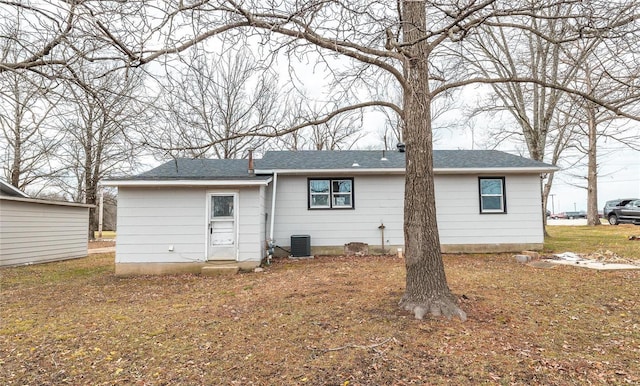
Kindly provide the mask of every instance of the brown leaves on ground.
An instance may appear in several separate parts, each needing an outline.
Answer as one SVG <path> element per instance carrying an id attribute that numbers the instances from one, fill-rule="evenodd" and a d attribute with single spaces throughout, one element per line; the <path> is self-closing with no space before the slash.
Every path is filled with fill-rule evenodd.
<path id="1" fill-rule="evenodd" d="M 115 247 L 115 241 L 113 240 L 97 240 L 95 241 L 89 241 L 88 245 L 88 249 L 94 249 L 111 247 Z"/>
<path id="2" fill-rule="evenodd" d="M 180 276 L 117 278 L 113 276 L 113 254 L 42 265 L 0 270 L 0 377 L 6 385 L 123 384 L 149 385 L 200 384 L 276 385 L 285 384 L 331 385 L 513 384 L 640 384 L 640 371 L 637 364 L 640 353 L 640 273 L 636 271 L 602 272 L 562 266 L 542 270 L 516 263 L 512 256 L 445 256 L 448 280 L 469 317 L 467 322 L 432 319 L 419 322 L 396 306 L 404 287 L 404 261 L 394 257 L 323 257 L 303 261 L 277 260 L 263 272 L 223 277 Z"/>

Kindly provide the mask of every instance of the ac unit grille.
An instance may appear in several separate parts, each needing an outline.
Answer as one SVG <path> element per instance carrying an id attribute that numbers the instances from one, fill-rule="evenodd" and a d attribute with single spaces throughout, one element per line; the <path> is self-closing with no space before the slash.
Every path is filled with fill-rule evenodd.
<path id="1" fill-rule="evenodd" d="M 306 257 L 311 255 L 310 239 L 310 235 L 291 235 L 291 253 L 293 257 Z"/>

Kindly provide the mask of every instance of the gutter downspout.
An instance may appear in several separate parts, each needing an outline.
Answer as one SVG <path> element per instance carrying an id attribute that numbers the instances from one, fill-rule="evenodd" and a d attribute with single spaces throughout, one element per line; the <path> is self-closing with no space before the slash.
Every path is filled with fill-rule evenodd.
<path id="1" fill-rule="evenodd" d="M 273 182 L 272 199 L 271 206 L 270 229 L 269 234 L 268 249 L 267 264 L 270 264 L 271 259 L 273 255 L 275 246 L 274 237 L 274 229 L 275 215 L 276 203 L 277 181 L 277 173 L 278 172 L 274 171 L 273 176 Z"/>

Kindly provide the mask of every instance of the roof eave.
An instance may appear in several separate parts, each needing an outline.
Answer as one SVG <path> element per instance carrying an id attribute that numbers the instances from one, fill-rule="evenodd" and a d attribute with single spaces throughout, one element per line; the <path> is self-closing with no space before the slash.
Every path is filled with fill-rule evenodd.
<path id="1" fill-rule="evenodd" d="M 29 195 L 28 195 L 12 185 L 8 183 L 1 180 L 0 179 L 0 184 L 5 187 L 5 189 L 13 193 L 19 197 L 24 198 L 30 198 Z"/>
<path id="2" fill-rule="evenodd" d="M 275 173 L 282 175 L 298 175 L 327 174 L 405 174 L 405 168 L 370 168 L 352 167 L 350 168 L 328 169 L 267 169 L 255 170 L 256 174 L 271 175 Z"/>
<path id="3" fill-rule="evenodd" d="M 115 180 L 111 180 L 103 181 L 101 184 L 105 186 L 128 187 L 155 187 L 160 186 L 164 187 L 181 186 L 266 186 L 271 182 L 272 178 L 264 179 L 251 179 L 247 180 L 237 179 L 228 179 L 214 180 L 200 179 L 196 180 L 192 179 L 139 179 Z"/>
<path id="4" fill-rule="evenodd" d="M 333 169 L 268 169 L 256 170 L 256 174 L 271 175 L 275 173 L 283 175 L 299 175 L 328 174 L 405 174 L 405 168 L 365 168 L 351 167 L 353 168 Z M 550 166 L 541 166 L 539 167 L 519 167 L 497 168 L 434 168 L 434 174 L 493 174 L 497 173 L 514 174 L 524 173 L 529 174 L 536 174 L 554 172 L 560 170 L 558 167 Z"/>
<path id="5" fill-rule="evenodd" d="M 449 175 L 454 174 L 530 174 L 540 174 L 554 172 L 560 170 L 558 167 L 552 166 L 542 166 L 538 167 L 517 167 L 495 168 L 434 168 L 434 174 L 445 174 Z"/>
<path id="6" fill-rule="evenodd" d="M 96 205 L 89 204 L 60 201 L 48 200 L 38 199 L 27 197 L 0 196 L 0 200 L 31 203 L 49 205 L 61 206 L 70 207 L 91 208 L 95 208 Z"/>

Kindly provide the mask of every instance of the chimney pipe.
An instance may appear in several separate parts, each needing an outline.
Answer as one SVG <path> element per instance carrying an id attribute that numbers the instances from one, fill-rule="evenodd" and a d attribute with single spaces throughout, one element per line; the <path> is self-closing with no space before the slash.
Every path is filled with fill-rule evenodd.
<path id="1" fill-rule="evenodd" d="M 398 152 L 404 153 L 405 151 L 405 144 L 403 143 L 399 143 L 398 142 L 397 147 Z"/>
<path id="2" fill-rule="evenodd" d="M 248 151 L 249 155 L 248 162 L 248 173 L 250 174 L 254 174 L 255 171 L 254 166 L 253 153 L 253 149 L 249 149 Z"/>

